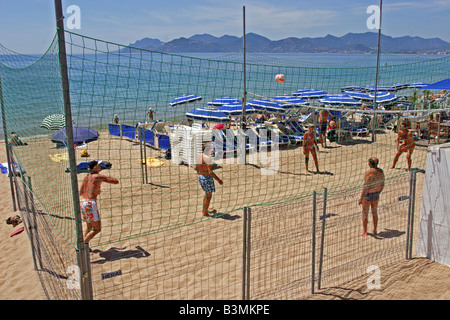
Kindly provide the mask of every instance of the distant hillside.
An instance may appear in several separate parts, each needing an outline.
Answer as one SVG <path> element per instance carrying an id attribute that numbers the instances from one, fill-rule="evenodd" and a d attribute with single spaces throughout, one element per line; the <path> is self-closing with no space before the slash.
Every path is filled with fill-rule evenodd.
<path id="1" fill-rule="evenodd" d="M 365 33 L 349 33 L 341 37 L 329 35 L 324 37 L 308 38 L 310 37 L 298 38 L 292 37 L 280 40 L 273 41 L 265 37 L 252 33 L 246 34 L 246 47 L 248 51 L 254 52 L 277 53 L 372 53 L 376 51 L 378 39 L 378 34 L 374 32 L 367 32 Z M 188 38 L 179 38 L 165 43 L 157 39 L 145 38 L 129 45 L 136 48 L 172 53 L 185 53 L 189 52 L 202 53 L 210 53 L 215 52 L 220 53 L 241 52 L 243 45 L 243 39 L 235 36 L 225 35 L 221 37 L 216 37 L 209 34 L 198 34 Z M 419 37 L 404 36 L 395 38 L 387 35 L 381 35 L 381 48 L 382 52 L 401 53 L 443 53 L 450 54 L 450 43 L 444 41 L 438 38 L 427 39 Z"/>

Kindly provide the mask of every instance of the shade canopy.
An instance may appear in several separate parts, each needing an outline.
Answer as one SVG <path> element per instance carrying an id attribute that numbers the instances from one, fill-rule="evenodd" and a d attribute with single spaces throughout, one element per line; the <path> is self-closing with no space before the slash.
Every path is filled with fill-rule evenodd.
<path id="1" fill-rule="evenodd" d="M 361 105 L 361 101 L 358 100 L 348 95 L 344 94 L 340 94 L 338 95 L 329 95 L 319 99 L 319 103 L 322 103 L 326 105 L 339 106 L 343 105 L 346 106 L 357 106 Z"/>
<path id="2" fill-rule="evenodd" d="M 207 105 L 211 107 L 218 107 L 223 105 L 234 104 L 238 104 L 242 102 L 239 99 L 227 97 L 222 97 L 224 98 L 218 98 L 208 102 Z"/>
<path id="3" fill-rule="evenodd" d="M 189 94 L 191 95 L 183 95 L 176 98 L 171 101 L 170 106 L 172 107 L 176 107 L 176 106 L 194 102 L 203 100 L 202 99 L 202 97 L 197 95 Z"/>
<path id="4" fill-rule="evenodd" d="M 230 117 L 226 114 L 217 110 L 218 109 L 206 108 L 198 108 L 190 111 L 186 113 L 186 117 L 189 119 L 194 120 L 206 121 L 219 122 L 228 122 Z"/>
<path id="5" fill-rule="evenodd" d="M 63 114 L 52 114 L 44 118 L 40 126 L 40 127 L 45 128 L 49 130 L 58 130 L 66 126 L 65 119 L 65 115 Z"/>
<path id="6" fill-rule="evenodd" d="M 217 111 L 222 112 L 228 115 L 236 116 L 238 115 L 242 115 L 242 103 L 238 102 L 238 103 L 227 104 L 221 106 L 216 109 Z M 246 103 L 245 113 L 247 114 L 251 114 L 256 112 L 257 110 L 251 106 L 247 104 Z"/>
<path id="7" fill-rule="evenodd" d="M 85 127 L 73 127 L 73 131 L 74 143 L 75 145 L 79 145 L 84 143 L 88 143 L 94 141 L 98 139 L 99 135 L 98 131 Z M 60 144 L 68 145 L 67 140 L 67 133 L 66 128 L 63 128 L 58 131 L 52 136 L 51 141 L 55 143 Z"/>
<path id="8" fill-rule="evenodd" d="M 423 90 L 450 90 L 450 78 L 448 78 L 434 83 L 426 86 L 422 87 Z"/>
<path id="9" fill-rule="evenodd" d="M 302 90 L 298 90 L 291 95 L 298 97 L 299 97 L 303 99 L 318 99 L 323 97 L 327 95 L 327 92 L 321 90 L 309 89 L 300 89 Z"/>

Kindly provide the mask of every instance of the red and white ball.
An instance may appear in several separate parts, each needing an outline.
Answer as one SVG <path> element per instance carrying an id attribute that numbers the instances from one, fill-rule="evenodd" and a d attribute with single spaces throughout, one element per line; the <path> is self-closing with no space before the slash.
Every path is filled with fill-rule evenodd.
<path id="1" fill-rule="evenodd" d="M 285 76 L 282 74 L 277 74 L 275 78 L 275 81 L 278 83 L 283 83 L 285 80 Z"/>

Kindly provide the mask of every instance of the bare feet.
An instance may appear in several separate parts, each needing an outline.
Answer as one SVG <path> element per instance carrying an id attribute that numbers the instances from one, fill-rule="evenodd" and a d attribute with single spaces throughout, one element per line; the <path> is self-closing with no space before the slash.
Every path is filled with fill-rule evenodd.
<path id="1" fill-rule="evenodd" d="M 367 233 L 363 232 L 362 233 L 361 231 L 360 236 L 367 237 Z"/>

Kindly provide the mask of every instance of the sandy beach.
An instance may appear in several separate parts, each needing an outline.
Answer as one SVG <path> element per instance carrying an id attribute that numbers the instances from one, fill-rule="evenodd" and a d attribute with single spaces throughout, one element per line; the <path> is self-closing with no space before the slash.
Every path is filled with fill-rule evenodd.
<path id="1" fill-rule="evenodd" d="M 163 152 L 150 148 L 146 148 L 147 156 L 164 161 L 164 166 L 148 167 L 149 183 L 142 183 L 142 168 L 139 163 L 141 147 L 136 142 L 109 136 L 107 132 L 102 132 L 99 140 L 89 144 L 87 148 L 91 159 L 107 160 L 113 164 L 111 170 L 105 170 L 104 174 L 117 177 L 121 183 L 117 186 L 104 185 L 100 200 L 100 209 L 102 217 L 102 232 L 91 244 L 93 251 L 91 258 L 94 273 L 111 272 L 119 268 L 124 274 L 121 278 L 137 287 L 142 283 L 141 290 L 126 288 L 126 283 L 117 289 L 99 281 L 94 285 L 98 292 L 105 293 L 106 299 L 149 299 L 145 290 L 154 277 L 172 272 L 175 286 L 155 289 L 166 293 L 158 296 L 167 299 L 177 299 L 177 293 L 171 294 L 179 286 L 190 283 L 189 272 L 206 274 L 207 278 L 227 274 L 227 267 L 240 277 L 238 261 L 221 261 L 220 270 L 208 271 L 207 266 L 213 261 L 213 257 L 232 256 L 237 249 L 228 244 L 241 242 L 241 219 L 232 219 L 241 215 L 243 206 L 300 198 L 315 190 L 320 192 L 325 187 L 337 194 L 350 186 L 359 186 L 367 166 L 367 160 L 376 151 L 388 180 L 406 171 L 406 161 L 403 155 L 397 165 L 398 169 L 388 170 L 395 155 L 395 135 L 392 131 L 380 134 L 374 144 L 369 143 L 370 137 L 356 137 L 353 142 L 344 144 L 330 143 L 329 148 L 319 150 L 320 173 L 306 173 L 304 169 L 304 158 L 299 147 L 280 150 L 280 163 L 274 175 L 261 175 L 261 164 L 243 166 L 232 161 L 217 164 L 215 172 L 224 182 L 213 197 L 212 207 L 231 219 L 203 219 L 200 214 L 203 194 L 200 189 L 193 169 L 185 165 L 176 165 L 162 158 Z M 365 280 L 356 279 L 336 287 L 325 289 L 306 299 L 367 299 L 371 300 L 394 299 L 450 299 L 450 268 L 422 257 L 413 257 L 415 259 L 399 261 L 383 269 L 383 284 L 381 290 L 367 290 Z M 2 173 L 0 183 L 3 194 L 0 201 L 3 222 L 0 228 L 3 239 L 0 245 L 3 253 L 0 258 L 1 273 L 0 282 L 0 298 L 7 300 L 37 300 L 46 298 L 37 274 L 34 270 L 30 244 L 26 231 L 11 238 L 10 233 L 24 224 L 14 228 L 4 222 L 7 218 L 21 213 L 13 211 L 8 176 Z M 48 156 L 62 153 L 47 142 L 32 141 L 29 145 L 17 151 L 24 163 L 28 163 L 27 172 L 33 177 L 36 189 L 40 190 L 44 182 L 39 180 L 36 163 L 45 168 L 58 168 L 62 173 L 68 162 L 55 162 Z M 240 287 L 229 286 L 227 292 L 209 294 L 210 299 L 240 298 Z M 426 148 L 417 146 L 413 158 L 413 167 L 425 168 Z M 215 287 L 207 288 L 195 288 L 196 293 L 185 296 L 199 299 L 209 292 L 215 292 Z M 68 173 L 63 173 L 62 178 L 47 182 L 57 188 L 68 182 Z M 0 143 L 0 162 L 6 162 L 5 145 Z M 138 259 L 108 259 L 121 254 L 128 254 Z M 33 143 L 39 144 L 39 152 L 26 152 Z M 68 226 L 51 221 L 63 232 Z M 70 216 L 63 208 L 57 208 L 63 217 Z M 204 250 L 204 254 L 195 253 L 199 246 Z M 152 267 L 147 276 L 141 272 Z M 314 171 L 314 164 L 311 158 L 310 169 Z M 421 184 L 418 188 L 419 195 L 423 189 Z M 180 275 L 176 275 L 177 270 L 184 270 Z M 206 227 L 212 233 L 204 234 Z M 416 213 L 417 218 L 421 212 L 419 207 Z M 182 255 L 184 260 L 175 260 Z M 70 198 L 70 193 L 64 197 Z"/>

